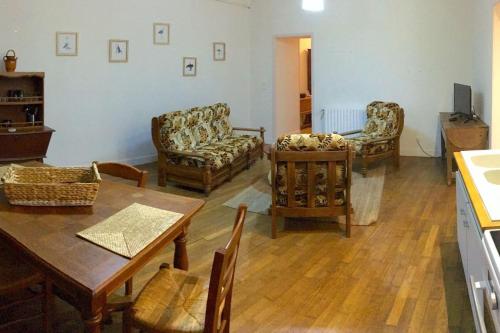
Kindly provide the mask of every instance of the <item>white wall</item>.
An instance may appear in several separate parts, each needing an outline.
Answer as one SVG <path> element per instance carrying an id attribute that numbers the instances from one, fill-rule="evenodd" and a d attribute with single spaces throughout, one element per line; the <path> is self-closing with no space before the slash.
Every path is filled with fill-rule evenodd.
<path id="1" fill-rule="evenodd" d="M 221 101 L 228 102 L 232 108 L 232 120 L 234 125 L 249 126 L 250 67 L 249 50 L 249 9 L 210 0 L 151 0 L 145 1 L 123 0 L 42 0 L 0 0 L 0 54 L 11 48 L 15 49 L 19 58 L 18 71 L 46 71 L 46 124 L 56 130 L 48 154 L 48 162 L 60 165 L 88 164 L 91 160 L 118 160 L 136 163 L 153 160 L 155 154 L 150 135 L 150 122 L 152 117 L 168 111 Z M 79 57 L 55 57 L 55 35 L 56 31 L 73 31 L 80 33 Z M 108 40 L 113 38 L 130 40 L 129 64 L 108 64 Z M 171 46 L 154 46 L 152 42 L 152 27 L 154 22 L 169 22 L 171 26 Z M 182 78 L 182 59 L 185 55 L 198 57 L 198 76 L 194 78 Z M 216 41 L 227 42 L 227 62 L 212 62 L 212 44 Z"/>
<path id="2" fill-rule="evenodd" d="M 291 133 L 296 133 L 300 131 L 300 65 L 299 50 L 300 38 L 277 38 L 275 44 L 275 75 L 274 79 L 275 93 L 275 111 L 274 132 L 282 134 Z"/>
<path id="3" fill-rule="evenodd" d="M 474 28 L 474 42 L 473 46 L 474 54 L 474 69 L 473 88 L 475 92 L 474 101 L 475 108 L 482 116 L 483 120 L 490 125 L 490 143 L 492 148 L 500 149 L 500 97 L 497 89 L 500 88 L 499 81 L 495 85 L 495 90 L 493 90 L 493 63 L 497 69 L 500 65 L 500 49 L 495 49 L 495 59 L 493 59 L 493 32 L 494 10 L 495 4 L 500 3 L 496 0 L 477 0 L 476 4 L 472 13 L 472 20 Z M 500 75 L 500 68 L 496 75 Z M 496 46 L 500 46 L 496 40 Z M 496 37 L 499 36 L 497 31 Z M 494 81 L 497 81 L 497 76 Z"/>
<path id="4" fill-rule="evenodd" d="M 272 122 L 272 43 L 274 36 L 292 34 L 302 35 L 311 34 L 313 38 L 313 68 L 314 130 L 321 129 L 320 109 L 328 107 L 360 107 L 379 99 L 398 102 L 406 109 L 406 125 L 402 140 L 402 155 L 423 155 L 416 143 L 417 137 L 428 152 L 438 154 L 438 112 L 452 112 L 454 82 L 471 83 L 473 75 L 472 23 L 470 17 L 475 1 L 471 0 L 378 0 L 327 0 L 325 12 L 313 13 L 301 11 L 301 0 L 254 0 L 252 7 L 252 120 L 254 125 L 265 125 Z M 276 133 L 268 132 L 268 140 L 273 140 Z"/>

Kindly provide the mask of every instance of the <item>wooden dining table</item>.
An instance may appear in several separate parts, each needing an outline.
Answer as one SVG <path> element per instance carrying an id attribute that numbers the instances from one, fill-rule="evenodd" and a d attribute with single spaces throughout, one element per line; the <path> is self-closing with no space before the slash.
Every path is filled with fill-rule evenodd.
<path id="1" fill-rule="evenodd" d="M 107 297 L 122 286 L 157 255 L 163 251 L 168 244 L 175 242 L 174 267 L 185 270 L 189 269 L 186 245 L 186 238 L 191 219 L 204 205 L 204 200 L 169 194 L 119 183 L 103 180 L 100 186 L 96 202 L 92 207 L 36 207 L 14 206 L 9 204 L 0 185 L 0 241 L 10 246 L 18 253 L 46 275 L 59 290 L 69 297 L 71 303 L 81 312 L 86 332 L 97 333 L 101 331 L 102 313 L 107 301 Z M 106 219 L 134 203 L 138 203 L 183 214 L 182 218 L 132 259 L 128 259 L 102 248 L 76 236 L 77 233 Z"/>

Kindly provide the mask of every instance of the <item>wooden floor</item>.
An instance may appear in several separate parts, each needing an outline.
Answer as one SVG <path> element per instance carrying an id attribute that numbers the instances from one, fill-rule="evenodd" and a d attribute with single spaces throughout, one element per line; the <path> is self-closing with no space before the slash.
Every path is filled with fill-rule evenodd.
<path id="1" fill-rule="evenodd" d="M 388 165 L 379 223 L 369 227 L 353 227 L 352 239 L 345 239 L 342 228 L 333 223 L 299 223 L 295 221 L 280 225 L 279 239 L 270 239 L 270 217 L 249 213 L 244 232 L 236 277 L 232 315 L 232 332 L 465 332 L 473 332 L 473 322 L 457 246 L 455 220 L 455 188 L 446 185 L 442 163 L 439 159 L 417 158 L 402 158 L 400 171 L 395 171 Z M 230 234 L 235 210 L 222 206 L 224 202 L 266 174 L 269 169 L 268 161 L 259 161 L 255 166 L 213 192 L 207 200 L 207 206 L 193 219 L 188 246 L 192 273 L 209 277 L 213 250 L 224 245 Z M 56 332 L 78 332 L 81 328 L 77 314 L 59 305 Z M 163 261 L 172 261 L 172 248 L 168 247 L 165 255 L 151 263 L 135 280 L 135 293 L 139 290 Z M 184 195 L 203 198 L 203 194 L 168 185 L 165 191 Z M 116 316 L 113 325 L 104 327 L 104 332 L 120 332 L 120 317 Z M 152 172 L 151 187 L 157 190 L 154 165 L 142 166 Z"/>

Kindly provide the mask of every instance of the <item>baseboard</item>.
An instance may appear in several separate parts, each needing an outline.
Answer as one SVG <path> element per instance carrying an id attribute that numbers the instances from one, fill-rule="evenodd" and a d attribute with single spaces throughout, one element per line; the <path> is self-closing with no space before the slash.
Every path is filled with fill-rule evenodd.
<path id="1" fill-rule="evenodd" d="M 422 151 L 419 147 L 414 147 L 416 148 L 402 148 L 401 151 L 401 156 L 406 156 L 425 157 L 430 157 L 423 152 Z M 438 157 L 440 156 L 437 151 L 436 152 L 434 148 L 430 148 L 424 147 L 425 151 L 428 153 L 433 155 L 432 157 Z"/>
<path id="2" fill-rule="evenodd" d="M 139 165 L 151 163 L 157 161 L 157 156 L 155 153 L 154 155 L 150 155 L 139 157 L 132 158 L 128 159 L 125 159 L 117 161 L 118 162 L 133 165 Z"/>

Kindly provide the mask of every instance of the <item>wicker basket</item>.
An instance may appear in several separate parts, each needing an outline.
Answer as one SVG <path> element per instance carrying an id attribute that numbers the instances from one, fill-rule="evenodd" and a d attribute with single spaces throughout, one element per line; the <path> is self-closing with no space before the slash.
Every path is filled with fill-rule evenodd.
<path id="1" fill-rule="evenodd" d="M 31 206 L 90 206 L 94 204 L 101 180 L 100 176 L 95 163 L 89 168 L 67 168 L 45 167 L 20 167 L 14 166 L 10 167 L 3 177 L 4 188 L 5 194 L 10 204 L 14 205 Z"/>

